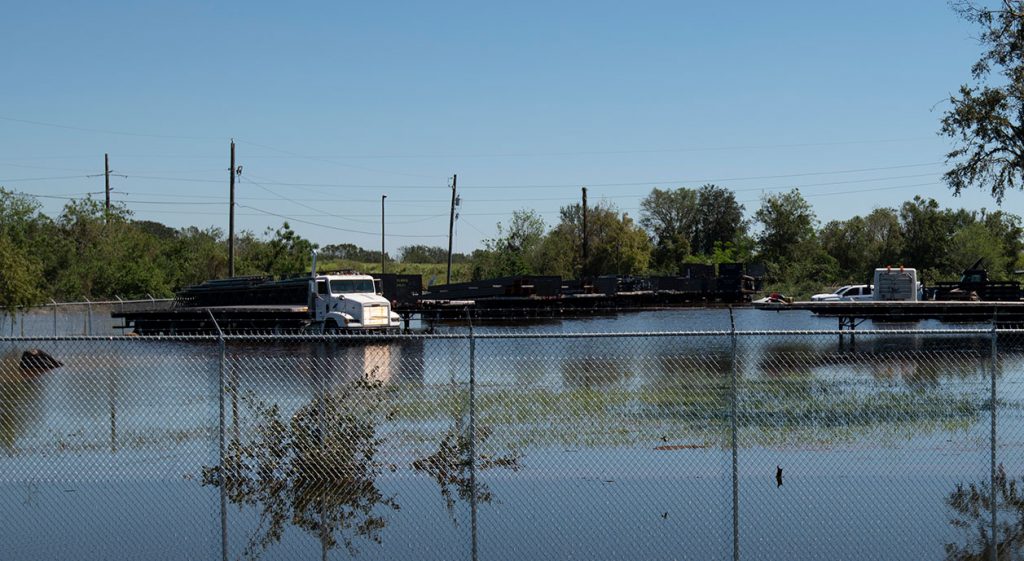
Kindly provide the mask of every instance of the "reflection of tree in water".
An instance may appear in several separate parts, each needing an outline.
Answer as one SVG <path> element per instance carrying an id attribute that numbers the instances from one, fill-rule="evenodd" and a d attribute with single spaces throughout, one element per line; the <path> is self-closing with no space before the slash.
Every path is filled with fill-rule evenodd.
<path id="1" fill-rule="evenodd" d="M 474 479 L 471 475 L 472 471 L 472 455 L 474 448 L 470 443 L 468 431 L 461 431 L 454 426 L 443 437 L 436 452 L 413 462 L 412 467 L 415 471 L 423 472 L 432 477 L 438 483 L 446 508 L 454 524 L 455 520 L 454 510 L 456 498 L 468 503 L 475 499 L 478 504 L 490 503 L 494 497 L 486 484 L 476 481 L 474 498 Z M 476 466 L 477 472 L 494 468 L 506 468 L 517 472 L 521 455 L 513 450 L 500 456 L 480 455 Z M 485 445 L 490 435 L 490 429 L 480 426 L 476 431 L 475 449 L 479 450 Z"/>
<path id="2" fill-rule="evenodd" d="M 626 360 L 619 358 L 607 358 L 590 356 L 579 358 L 575 357 L 561 361 L 562 378 L 565 386 L 570 389 L 589 388 L 603 388 L 621 383 L 631 377 L 632 373 Z"/>
<path id="3" fill-rule="evenodd" d="M 203 485 L 223 486 L 228 501 L 237 504 L 260 508 L 260 524 L 244 551 L 245 558 L 256 558 L 271 545 L 279 542 L 288 523 L 319 537 L 326 549 L 337 548 L 339 537 L 349 551 L 355 554 L 354 537 L 379 542 L 387 522 L 379 508 L 398 510 L 394 497 L 384 496 L 375 482 L 385 466 L 374 458 L 382 441 L 376 434 L 378 424 L 391 417 L 380 381 L 363 379 L 354 381 L 324 397 L 315 399 L 298 410 L 290 420 L 284 421 L 279 406 L 266 404 L 250 394 L 242 398 L 244 404 L 251 408 L 257 419 L 251 441 L 231 440 L 222 466 L 203 468 Z"/>
<path id="4" fill-rule="evenodd" d="M 951 543 L 945 546 L 947 561 L 981 561 L 990 559 L 993 542 L 991 535 L 991 487 L 988 482 L 967 485 L 957 484 L 956 489 L 947 497 L 946 502 L 955 512 L 955 517 L 950 520 L 951 524 L 967 532 L 966 543 L 962 545 Z M 1008 478 L 1001 463 L 995 476 L 997 519 L 997 529 L 995 541 L 999 560 L 1021 560 L 1024 549 L 1024 498 L 1020 488 L 1024 481 Z"/>

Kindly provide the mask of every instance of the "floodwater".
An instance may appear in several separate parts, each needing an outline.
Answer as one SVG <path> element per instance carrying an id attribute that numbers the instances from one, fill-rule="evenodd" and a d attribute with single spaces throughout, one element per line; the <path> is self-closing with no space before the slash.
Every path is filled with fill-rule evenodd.
<path id="1" fill-rule="evenodd" d="M 695 559 L 768 559 L 972 559 L 982 557 L 991 517 L 992 337 L 988 334 L 860 334 L 853 343 L 833 335 L 745 335 L 734 340 L 722 334 L 658 335 L 668 332 L 747 330 L 834 330 L 836 321 L 799 312 L 708 309 L 681 309 L 529 323 L 474 326 L 475 338 L 416 337 L 382 341 L 231 341 L 222 366 L 217 342 L 126 339 L 103 341 L 0 340 L 0 559 Z M 998 337 L 996 506 L 1002 541 L 1019 546 L 1012 536 L 1024 519 L 1017 495 L 1024 469 L 1022 340 L 1006 333 Z M 64 363 L 45 372 L 19 367 L 21 351 L 39 347 Z M 41 314 L 16 321 L 15 334 L 52 335 L 53 316 Z M 89 330 L 88 316 L 59 317 L 58 333 Z M 94 311 L 92 333 L 110 333 L 111 321 Z M 882 329 L 962 327 L 930 322 Z M 444 333 L 467 333 L 467 326 L 453 326 Z"/>

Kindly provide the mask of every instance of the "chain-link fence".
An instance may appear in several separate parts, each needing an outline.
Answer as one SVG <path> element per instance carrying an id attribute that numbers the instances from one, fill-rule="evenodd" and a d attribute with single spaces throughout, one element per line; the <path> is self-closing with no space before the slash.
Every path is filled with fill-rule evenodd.
<path id="1" fill-rule="evenodd" d="M 1024 502 L 1021 498 L 1024 341 L 1019 331 L 983 329 L 915 330 L 786 332 L 517 333 L 496 331 L 394 336 L 60 337 L 0 338 L 0 559 L 484 559 L 997 559 L 1024 557 Z"/>
<path id="2" fill-rule="evenodd" d="M 145 298 L 132 300 L 120 299 L 99 301 L 61 302 L 52 301 L 47 304 L 18 308 L 12 313 L 0 313 L 0 336 L 18 337 L 47 335 L 55 337 L 62 336 L 117 335 L 123 334 L 116 326 L 120 324 L 111 320 L 111 312 L 129 312 L 141 310 L 153 310 L 171 307 L 172 299 Z"/>

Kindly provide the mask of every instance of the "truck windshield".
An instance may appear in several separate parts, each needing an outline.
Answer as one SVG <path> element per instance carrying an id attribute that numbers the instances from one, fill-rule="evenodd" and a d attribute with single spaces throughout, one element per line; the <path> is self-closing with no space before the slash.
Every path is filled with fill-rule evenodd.
<path id="1" fill-rule="evenodd" d="M 332 294 L 367 293 L 375 293 L 372 279 L 337 279 L 330 281 L 330 289 Z"/>

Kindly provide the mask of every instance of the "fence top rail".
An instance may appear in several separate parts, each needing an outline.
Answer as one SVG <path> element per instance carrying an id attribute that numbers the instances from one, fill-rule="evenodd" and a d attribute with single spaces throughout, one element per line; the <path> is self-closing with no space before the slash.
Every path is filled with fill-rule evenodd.
<path id="1" fill-rule="evenodd" d="M 170 302 L 174 300 L 173 298 L 143 298 L 139 299 L 92 300 L 60 302 L 52 301 L 46 303 L 18 306 L 15 308 L 24 310 L 42 308 L 57 308 L 75 306 L 91 306 L 114 305 L 128 304 L 149 303 L 157 303 Z"/>
<path id="2" fill-rule="evenodd" d="M 422 339 L 437 340 L 460 340 L 474 338 L 480 340 L 553 339 L 590 339 L 670 337 L 730 337 L 734 335 L 738 338 L 759 337 L 783 337 L 844 336 L 873 337 L 919 335 L 961 335 L 1024 334 L 1024 329 L 996 329 L 990 328 L 952 329 L 820 330 L 738 330 L 597 332 L 479 332 L 424 333 L 380 334 L 251 333 L 218 335 L 212 334 L 145 335 L 102 335 L 14 336 L 0 337 L 0 342 L 91 341 L 164 341 L 199 342 L 224 340 L 229 341 L 393 341 Z"/>

